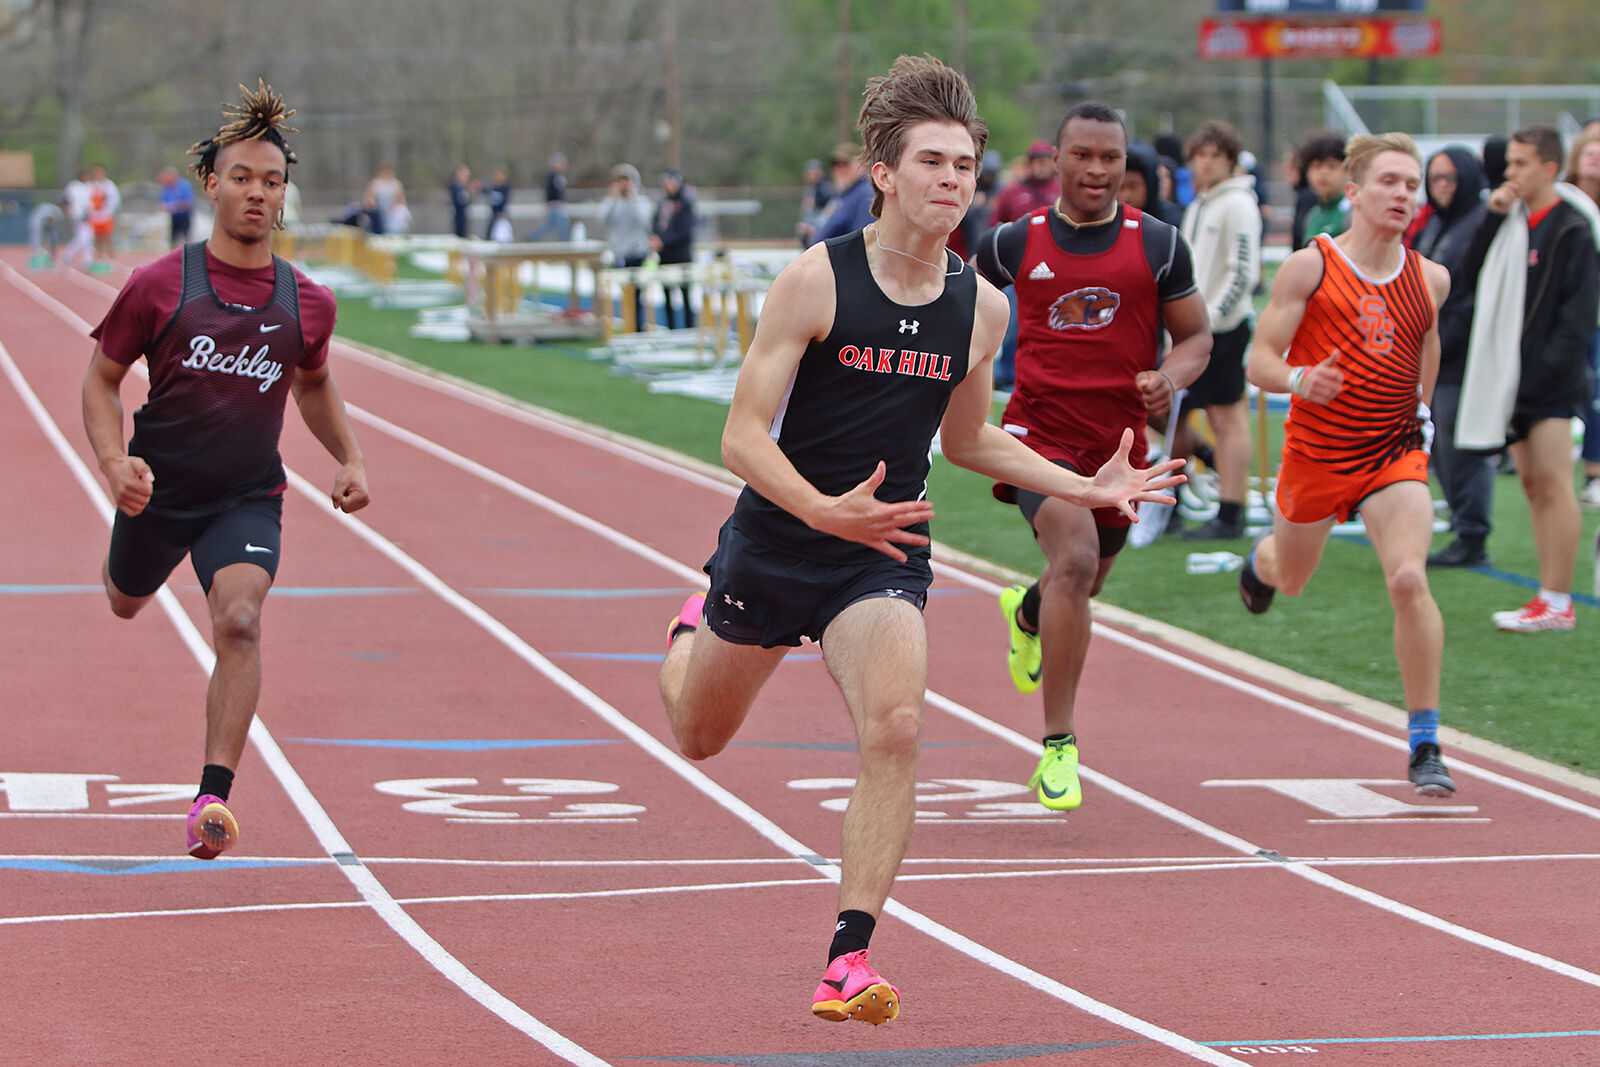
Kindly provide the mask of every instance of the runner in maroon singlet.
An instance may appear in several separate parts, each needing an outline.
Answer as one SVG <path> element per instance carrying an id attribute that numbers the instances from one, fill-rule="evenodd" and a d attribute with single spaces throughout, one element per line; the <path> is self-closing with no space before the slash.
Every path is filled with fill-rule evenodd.
<path id="1" fill-rule="evenodd" d="M 974 263 L 993 284 L 1016 287 L 1020 328 L 1015 389 L 1003 415 L 1003 427 L 1041 455 L 1075 472 L 1091 472 L 1112 455 L 1123 427 L 1136 427 L 1133 463 L 1143 466 L 1145 416 L 1166 414 L 1178 389 L 1188 386 L 1206 365 L 1211 342 L 1205 303 L 1196 290 L 1189 250 L 1174 227 L 1116 201 L 1126 166 L 1126 133 L 1118 113 L 1103 104 L 1085 102 L 1069 111 L 1058 130 L 1056 149 L 1061 201 L 997 228 L 980 239 Z M 1127 536 L 1129 520 L 1112 509 L 1090 509 L 1007 485 L 998 485 L 995 496 L 1019 506 L 1046 558 L 1046 569 L 1032 588 L 1011 587 L 1000 598 L 1012 641 L 1008 658 L 1014 684 L 1026 694 L 1043 685 L 1044 751 L 1031 783 L 1044 807 L 1070 811 L 1080 803 L 1073 710 L 1090 638 L 1090 598 L 1098 593 Z M 1158 336 L 1163 325 L 1172 336 L 1173 346 L 1157 371 Z"/>
<path id="2" fill-rule="evenodd" d="M 363 456 L 326 363 L 335 313 L 333 295 L 272 255 L 270 237 L 283 205 L 292 153 L 283 137 L 289 115 L 280 97 L 263 84 L 228 113 L 235 119 L 190 150 L 200 158 L 194 167 L 215 207 L 214 231 L 208 241 L 185 246 L 134 272 L 93 335 L 98 342 L 83 388 L 84 425 L 118 511 L 102 576 L 114 614 L 132 619 L 188 554 L 210 607 L 216 663 L 207 694 L 205 766 L 187 824 L 188 851 L 200 859 L 212 859 L 236 843 L 240 831 L 226 802 L 260 692 L 260 610 L 277 570 L 285 472 L 277 449 L 287 400 L 291 393 L 307 426 L 340 465 L 331 495 L 334 507 L 351 513 L 369 502 Z M 124 446 L 121 382 L 141 355 L 149 367 L 149 400 L 133 415 L 134 437 Z"/>

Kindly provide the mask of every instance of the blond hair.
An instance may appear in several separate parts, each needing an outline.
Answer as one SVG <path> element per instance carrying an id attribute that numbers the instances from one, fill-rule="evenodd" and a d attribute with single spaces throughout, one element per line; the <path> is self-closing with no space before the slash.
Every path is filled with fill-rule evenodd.
<path id="1" fill-rule="evenodd" d="M 972 88 L 963 74 L 929 54 L 919 57 L 903 55 L 897 58 L 887 74 L 868 81 L 857 124 L 865 143 L 865 161 L 868 168 L 880 161 L 892 168 L 897 166 L 907 147 L 909 128 L 921 122 L 952 122 L 964 126 L 973 138 L 975 157 L 981 159 L 988 137 L 987 125 L 979 118 Z M 883 192 L 876 188 L 871 210 L 875 218 L 882 212 Z"/>
<path id="2" fill-rule="evenodd" d="M 1350 181 L 1360 185 L 1373 161 L 1384 152 L 1397 152 L 1408 155 L 1421 167 L 1422 161 L 1420 153 L 1414 141 L 1408 134 L 1401 132 L 1392 132 L 1379 135 L 1358 134 L 1351 137 L 1345 146 L 1345 159 Z"/>

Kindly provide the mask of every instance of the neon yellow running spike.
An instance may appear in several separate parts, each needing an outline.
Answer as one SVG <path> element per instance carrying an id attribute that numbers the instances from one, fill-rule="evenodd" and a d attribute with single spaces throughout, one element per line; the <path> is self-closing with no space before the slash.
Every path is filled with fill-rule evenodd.
<path id="1" fill-rule="evenodd" d="M 1009 634 L 1008 667 L 1014 685 L 1023 694 L 1033 693 L 1039 687 L 1041 670 L 1041 651 L 1038 633 L 1029 633 L 1016 622 L 1018 609 L 1026 592 L 1025 586 L 1016 585 L 1002 591 L 999 598 L 1000 607 L 1007 622 Z"/>
<path id="2" fill-rule="evenodd" d="M 1028 785 L 1036 788 L 1039 802 L 1048 809 L 1059 811 L 1075 810 L 1081 804 L 1082 796 L 1078 773 L 1079 758 L 1074 736 L 1070 735 L 1063 739 L 1045 741 L 1043 754 Z"/>

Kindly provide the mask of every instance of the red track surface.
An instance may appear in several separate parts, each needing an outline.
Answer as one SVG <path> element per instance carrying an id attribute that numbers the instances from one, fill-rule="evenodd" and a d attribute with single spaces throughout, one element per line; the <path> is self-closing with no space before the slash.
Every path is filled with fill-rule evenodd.
<path id="1" fill-rule="evenodd" d="M 1044 814 L 1024 790 L 1039 712 L 1006 681 L 990 580 L 944 567 L 927 610 L 932 649 L 923 813 L 873 957 L 906 997 L 901 1019 L 883 1028 L 822 1023 L 808 1014 L 834 911 L 831 866 L 854 760 L 847 718 L 817 658 L 801 653 L 782 666 L 734 748 L 702 766 L 675 757 L 654 688 L 663 624 L 693 586 L 732 496 L 713 480 L 340 347 L 335 371 L 368 452 L 375 504 L 349 522 L 326 505 L 333 465 L 291 414 L 284 458 L 310 485 L 287 496 L 283 566 L 265 616 L 265 694 L 234 795 L 243 843 L 212 865 L 182 857 L 182 820 L 199 766 L 206 656 L 156 604 L 131 624 L 112 618 L 95 587 L 107 533 L 103 493 L 89 495 L 25 401 L 33 393 L 79 462 L 86 460 L 77 391 L 110 286 L 75 272 L 28 274 L 12 249 L 0 265 L 0 420 L 10 514 L 0 530 L 0 631 L 6 674 L 0 712 L 0 955 L 6 970 L 0 1063 L 258 1063 L 1177 1064 L 1300 1054 L 1322 1063 L 1492 1064 L 1600 1062 L 1600 939 L 1596 933 L 1597 797 L 1454 749 L 1455 801 L 1419 802 L 1402 781 L 1404 740 L 1392 729 L 1107 627 L 1095 645 L 1083 697 L 1087 803 L 1069 817 Z M 203 602 L 187 565 L 174 575 L 175 604 L 205 631 Z"/>

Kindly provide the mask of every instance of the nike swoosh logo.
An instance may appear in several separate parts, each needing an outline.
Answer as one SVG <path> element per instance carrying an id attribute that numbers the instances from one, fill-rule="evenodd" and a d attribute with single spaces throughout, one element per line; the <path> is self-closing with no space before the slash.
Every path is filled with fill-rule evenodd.
<path id="1" fill-rule="evenodd" d="M 245 551 L 257 553 L 267 553 L 271 554 L 274 550 L 269 547 L 256 546 L 247 542 L 244 547 Z"/>
<path id="2" fill-rule="evenodd" d="M 263 324 L 259 326 L 260 332 L 265 333 L 272 332 L 282 328 L 283 324 L 269 325 Z"/>
<path id="3" fill-rule="evenodd" d="M 831 980 L 824 978 L 822 984 L 829 986 L 842 994 L 844 988 L 846 984 L 846 979 Z"/>

